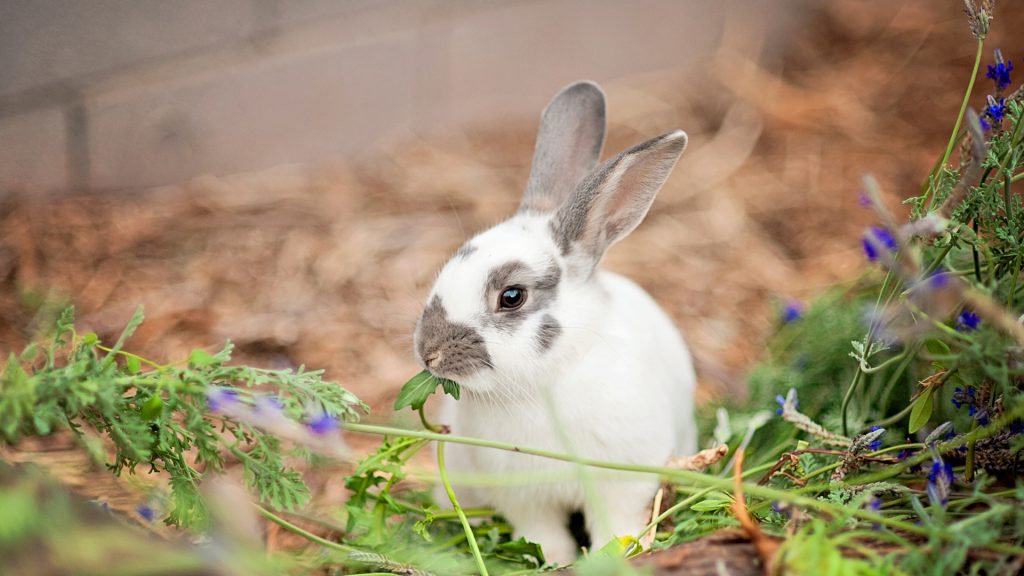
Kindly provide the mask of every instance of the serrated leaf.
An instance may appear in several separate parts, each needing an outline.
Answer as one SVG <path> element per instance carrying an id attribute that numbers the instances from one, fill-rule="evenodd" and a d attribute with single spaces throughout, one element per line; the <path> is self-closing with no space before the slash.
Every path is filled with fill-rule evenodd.
<path id="1" fill-rule="evenodd" d="M 914 402 L 911 410 L 908 428 L 908 432 L 912 434 L 921 429 L 930 419 L 932 415 L 934 406 L 933 396 L 935 387 L 928 387 L 922 392 Z"/>
<path id="2" fill-rule="evenodd" d="M 190 353 L 188 360 L 188 365 L 195 367 L 204 367 L 217 365 L 220 363 L 218 359 L 205 350 L 197 348 Z"/>
<path id="3" fill-rule="evenodd" d="M 144 319 L 143 306 L 139 305 L 127 324 L 121 335 L 101 363 L 101 367 L 105 368 L 114 362 L 115 358 L 122 348 L 127 340 L 142 323 Z"/>
<path id="4" fill-rule="evenodd" d="M 24 363 L 31 363 L 35 358 L 37 354 L 38 350 L 38 344 L 32 343 L 27 346 L 23 351 L 20 356 L 20 361 Z"/>
<path id="5" fill-rule="evenodd" d="M 460 390 L 459 385 L 455 382 L 451 380 L 445 379 L 438 379 L 442 386 L 444 393 L 454 397 L 457 401 L 460 397 Z"/>
<path id="6" fill-rule="evenodd" d="M 35 400 L 35 391 L 29 376 L 22 367 L 18 359 L 14 354 L 10 353 L 3 373 L 0 377 L 0 430 L 9 442 L 15 442 L 23 418 L 30 414 Z"/>
<path id="7" fill-rule="evenodd" d="M 502 543 L 496 546 L 494 552 L 496 556 L 515 562 L 523 562 L 524 559 L 538 567 L 545 563 L 545 559 L 541 547 L 537 544 L 521 537 L 516 540 Z"/>

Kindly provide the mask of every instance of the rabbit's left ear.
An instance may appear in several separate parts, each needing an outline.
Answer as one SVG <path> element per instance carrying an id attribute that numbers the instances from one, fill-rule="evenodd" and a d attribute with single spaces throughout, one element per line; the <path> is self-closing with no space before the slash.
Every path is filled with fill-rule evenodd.
<path id="1" fill-rule="evenodd" d="M 553 233 L 562 253 L 576 260 L 588 277 L 610 246 L 633 231 L 646 215 L 655 197 L 676 164 L 687 144 L 687 134 L 678 130 L 652 139 L 631 148 L 607 161 L 580 183 L 573 195 L 557 212 L 552 222 Z"/>
<path id="2" fill-rule="evenodd" d="M 545 213 L 554 211 L 571 195 L 580 181 L 595 168 L 602 152 L 605 135 L 605 99 L 603 91 L 593 82 L 578 82 L 565 88 L 555 96 L 542 113 L 529 180 L 519 210 L 521 212 Z"/>

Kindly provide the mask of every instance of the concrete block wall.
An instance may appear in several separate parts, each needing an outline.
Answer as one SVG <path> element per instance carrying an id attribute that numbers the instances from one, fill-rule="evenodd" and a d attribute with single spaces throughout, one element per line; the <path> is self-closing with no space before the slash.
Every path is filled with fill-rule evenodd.
<path id="1" fill-rule="evenodd" d="M 580 78 L 605 80 L 655 69 L 690 66 L 714 53 L 726 19 L 737 11 L 763 13 L 770 37 L 781 37 L 800 0 L 713 2 L 705 0 L 522 0 L 518 1 L 418 0 L 215 0 L 4 0 L 0 5 L 0 188 L 56 189 L 145 187 L 180 182 L 205 173 L 224 174 L 290 163 L 342 159 L 370 153 L 384 140 L 414 133 L 430 133 L 512 118 L 534 121 L 543 105 L 560 86 Z"/>

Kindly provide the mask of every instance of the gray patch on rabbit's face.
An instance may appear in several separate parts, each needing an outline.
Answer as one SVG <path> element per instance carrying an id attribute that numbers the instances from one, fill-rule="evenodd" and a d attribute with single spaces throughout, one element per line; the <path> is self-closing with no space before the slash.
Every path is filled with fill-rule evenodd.
<path id="1" fill-rule="evenodd" d="M 487 317 L 486 322 L 504 332 L 509 333 L 514 332 L 529 316 L 550 306 L 556 298 L 562 273 L 557 261 L 551 260 L 539 276 L 525 263 L 518 261 L 509 262 L 493 269 L 489 272 L 485 290 L 485 306 L 493 312 Z M 527 290 L 527 301 L 521 308 L 514 310 L 496 310 L 496 299 L 502 290 L 510 286 L 521 286 Z"/>
<path id="2" fill-rule="evenodd" d="M 472 254 L 478 250 L 477 246 L 467 242 L 466 244 L 462 245 L 454 255 L 452 259 L 466 260 Z"/>
<path id="3" fill-rule="evenodd" d="M 541 353 L 548 351 L 552 347 L 555 339 L 561 334 L 562 330 L 560 323 L 554 317 L 549 314 L 545 314 L 542 321 L 536 337 L 538 349 Z"/>
<path id="4" fill-rule="evenodd" d="M 416 333 L 416 350 L 420 359 L 433 374 L 454 379 L 471 375 L 482 369 L 491 367 L 491 359 L 482 336 L 474 329 L 467 325 L 450 321 L 439 297 L 435 295 L 425 309 L 418 323 Z"/>

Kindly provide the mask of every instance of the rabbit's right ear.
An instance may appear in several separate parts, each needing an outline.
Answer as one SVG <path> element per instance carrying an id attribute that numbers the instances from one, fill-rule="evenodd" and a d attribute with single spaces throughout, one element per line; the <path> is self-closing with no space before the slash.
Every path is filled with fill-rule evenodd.
<path id="1" fill-rule="evenodd" d="M 543 112 L 534 153 L 531 172 L 523 199 L 519 208 L 520 212 L 546 213 L 554 211 L 567 200 L 581 180 L 595 169 L 602 151 L 605 137 L 605 100 L 603 91 L 594 83 L 585 81 L 570 85 L 556 95 Z"/>

